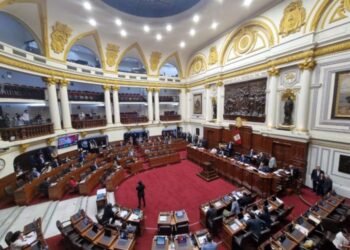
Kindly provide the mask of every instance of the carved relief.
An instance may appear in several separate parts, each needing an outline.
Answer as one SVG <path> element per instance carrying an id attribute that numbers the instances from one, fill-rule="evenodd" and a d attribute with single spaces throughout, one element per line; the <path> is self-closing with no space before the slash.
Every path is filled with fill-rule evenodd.
<path id="1" fill-rule="evenodd" d="M 249 28 L 242 28 L 237 35 L 233 42 L 234 50 L 239 54 L 244 54 L 249 52 L 255 47 L 257 38 L 256 32 Z"/>
<path id="2" fill-rule="evenodd" d="M 282 75 L 282 85 L 287 88 L 294 86 L 299 80 L 298 78 L 299 78 L 298 70 L 291 70 L 284 72 Z"/>
<path id="3" fill-rule="evenodd" d="M 189 74 L 189 76 L 197 74 L 205 70 L 206 66 L 205 67 L 205 62 L 202 56 L 197 55 L 199 56 L 196 56 L 191 64 Z"/>
<path id="4" fill-rule="evenodd" d="M 215 46 L 210 48 L 209 61 L 209 65 L 212 65 L 217 63 L 218 59 L 218 53 L 216 48 Z"/>
<path id="5" fill-rule="evenodd" d="M 106 59 L 107 65 L 111 67 L 115 66 L 117 57 L 118 57 L 119 50 L 119 46 L 114 44 L 112 44 L 108 43 L 106 49 Z"/>
<path id="6" fill-rule="evenodd" d="M 59 54 L 63 52 L 65 47 L 68 42 L 68 40 L 72 33 L 72 29 L 70 28 L 66 25 L 59 22 L 56 22 L 54 26 L 52 26 L 51 41 L 51 49 L 57 54 Z"/>
<path id="7" fill-rule="evenodd" d="M 344 10 L 349 11 L 350 13 L 350 0 L 342 0 L 342 4 L 344 8 Z"/>
<path id="8" fill-rule="evenodd" d="M 286 7 L 284 11 L 284 15 L 280 23 L 280 31 L 279 33 L 284 36 L 288 36 L 290 34 L 300 31 L 300 29 L 305 23 L 306 12 L 301 0 L 298 0 L 291 3 Z"/>
<path id="9" fill-rule="evenodd" d="M 159 52 L 152 52 L 151 55 L 150 61 L 151 65 L 151 69 L 152 71 L 156 71 L 158 68 L 158 67 L 160 60 L 162 54 Z"/>
<path id="10" fill-rule="evenodd" d="M 239 117 L 245 118 L 246 120 L 251 121 L 264 122 L 265 120 L 266 89 L 266 79 L 259 79 L 257 80 L 253 80 L 248 82 L 244 82 L 235 84 L 225 85 L 224 117 L 229 120 L 233 120 Z"/>

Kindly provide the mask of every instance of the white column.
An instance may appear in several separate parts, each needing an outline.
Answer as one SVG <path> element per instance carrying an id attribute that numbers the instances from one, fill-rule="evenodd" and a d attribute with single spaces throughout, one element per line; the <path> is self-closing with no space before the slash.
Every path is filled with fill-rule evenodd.
<path id="1" fill-rule="evenodd" d="M 155 113 L 155 123 L 159 123 L 160 119 L 160 114 L 159 93 L 160 89 L 156 88 L 154 91 L 154 97 Z"/>
<path id="2" fill-rule="evenodd" d="M 114 124 L 120 124 L 120 117 L 119 100 L 118 92 L 119 90 L 119 86 L 114 86 L 112 87 L 113 93 L 113 104 L 114 120 Z"/>
<path id="3" fill-rule="evenodd" d="M 191 106 L 193 106 L 191 102 L 191 91 L 190 89 L 186 89 L 186 105 L 187 109 L 186 116 L 186 121 L 190 121 L 192 113 L 191 115 L 191 110 L 193 107 Z"/>
<path id="4" fill-rule="evenodd" d="M 210 94 L 210 85 L 208 84 L 209 85 L 205 85 L 205 106 L 206 114 L 205 119 L 208 123 L 211 119 L 212 121 L 212 108 Z"/>
<path id="5" fill-rule="evenodd" d="M 267 127 L 270 128 L 275 128 L 277 124 L 276 125 L 277 100 L 277 88 L 278 82 L 279 70 L 275 68 L 273 68 L 268 71 L 269 79 L 269 94 L 267 112 Z"/>
<path id="6" fill-rule="evenodd" d="M 104 92 L 105 108 L 106 115 L 107 125 L 111 125 L 112 123 L 112 115 L 111 106 L 110 91 L 110 87 L 109 85 L 105 85 L 103 86 Z"/>
<path id="7" fill-rule="evenodd" d="M 47 85 L 47 89 L 48 95 L 49 107 L 51 120 L 52 124 L 53 122 L 54 130 L 60 130 L 61 128 L 61 120 L 59 110 L 57 95 L 56 86 L 56 82 L 54 78 L 44 78 L 44 82 L 45 81 Z"/>
<path id="8" fill-rule="evenodd" d="M 223 119 L 224 109 L 224 91 L 223 82 L 219 82 L 215 85 L 217 85 L 217 118 L 216 122 L 218 123 L 222 123 Z"/>
<path id="9" fill-rule="evenodd" d="M 310 96 L 310 92 L 311 80 L 312 72 L 316 64 L 315 60 L 312 58 L 310 59 L 306 59 L 304 63 L 299 64 L 299 68 L 302 70 L 301 81 L 301 86 L 297 105 L 296 124 L 296 130 L 298 131 L 307 132 L 308 130 L 308 118 L 309 114 Z"/>
<path id="10" fill-rule="evenodd" d="M 71 117 L 69 101 L 68 94 L 68 88 L 69 81 L 64 80 L 60 80 L 60 98 L 62 114 L 63 123 L 63 127 L 64 129 L 68 129 L 72 128 Z"/>
<path id="11" fill-rule="evenodd" d="M 148 119 L 151 124 L 153 121 L 153 103 L 152 98 L 153 94 L 153 90 L 154 89 L 150 88 L 145 89 L 147 90 L 148 98 L 147 97 L 148 105 Z"/>
<path id="12" fill-rule="evenodd" d="M 181 89 L 180 94 L 180 107 L 179 111 L 180 109 L 181 120 L 185 120 L 187 116 L 186 111 L 186 89 Z"/>

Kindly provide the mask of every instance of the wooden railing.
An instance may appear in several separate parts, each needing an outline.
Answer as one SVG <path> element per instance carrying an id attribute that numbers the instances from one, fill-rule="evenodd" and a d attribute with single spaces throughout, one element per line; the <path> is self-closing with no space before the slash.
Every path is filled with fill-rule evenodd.
<path id="1" fill-rule="evenodd" d="M 121 123 L 124 124 L 143 123 L 144 123 L 148 122 L 148 118 L 145 116 L 139 116 L 137 117 L 121 117 Z"/>
<path id="2" fill-rule="evenodd" d="M 180 121 L 181 119 L 181 115 L 161 115 L 160 118 L 161 121 Z"/>
<path id="3" fill-rule="evenodd" d="M 53 125 L 54 124 L 50 123 L 48 124 L 34 125 L 26 126 L 22 126 L 10 128 L 4 128 L 0 129 L 2 140 L 7 141 L 21 140 L 36 137 L 42 136 L 55 133 L 54 132 Z"/>
<path id="4" fill-rule="evenodd" d="M 40 87 L 29 86 L 14 84 L 6 84 L 6 83 L 0 85 L 0 98 L 13 98 L 30 99 L 45 100 L 45 89 Z"/>
<path id="5" fill-rule="evenodd" d="M 106 126 L 106 119 L 93 119 L 89 120 L 73 120 L 72 123 L 73 128 L 78 129 L 88 128 L 97 127 L 102 127 Z"/>

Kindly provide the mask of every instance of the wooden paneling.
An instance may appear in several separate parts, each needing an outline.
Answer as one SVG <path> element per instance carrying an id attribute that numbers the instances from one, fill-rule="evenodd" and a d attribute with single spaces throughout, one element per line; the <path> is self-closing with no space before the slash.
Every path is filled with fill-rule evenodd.
<path id="1" fill-rule="evenodd" d="M 6 176 L 0 179 L 0 199 L 2 199 L 6 196 L 5 189 L 6 186 L 10 186 L 11 185 L 14 189 L 16 186 L 16 174 L 14 173 L 11 174 Z"/>
<path id="2" fill-rule="evenodd" d="M 223 129 L 212 128 L 208 127 L 204 127 L 204 139 L 206 139 L 208 143 L 208 147 L 210 148 L 215 147 L 219 144 L 218 143 L 222 141 L 222 133 Z"/>

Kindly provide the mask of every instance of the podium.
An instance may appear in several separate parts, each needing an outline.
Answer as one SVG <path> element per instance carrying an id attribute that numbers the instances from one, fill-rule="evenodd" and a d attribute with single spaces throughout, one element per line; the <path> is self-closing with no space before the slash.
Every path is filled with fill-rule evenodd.
<path id="1" fill-rule="evenodd" d="M 203 169 L 200 173 L 196 174 L 203 179 L 208 182 L 212 181 L 218 178 L 219 178 L 219 176 L 216 171 L 212 166 L 212 163 L 207 161 L 206 161 L 200 164 Z"/>

